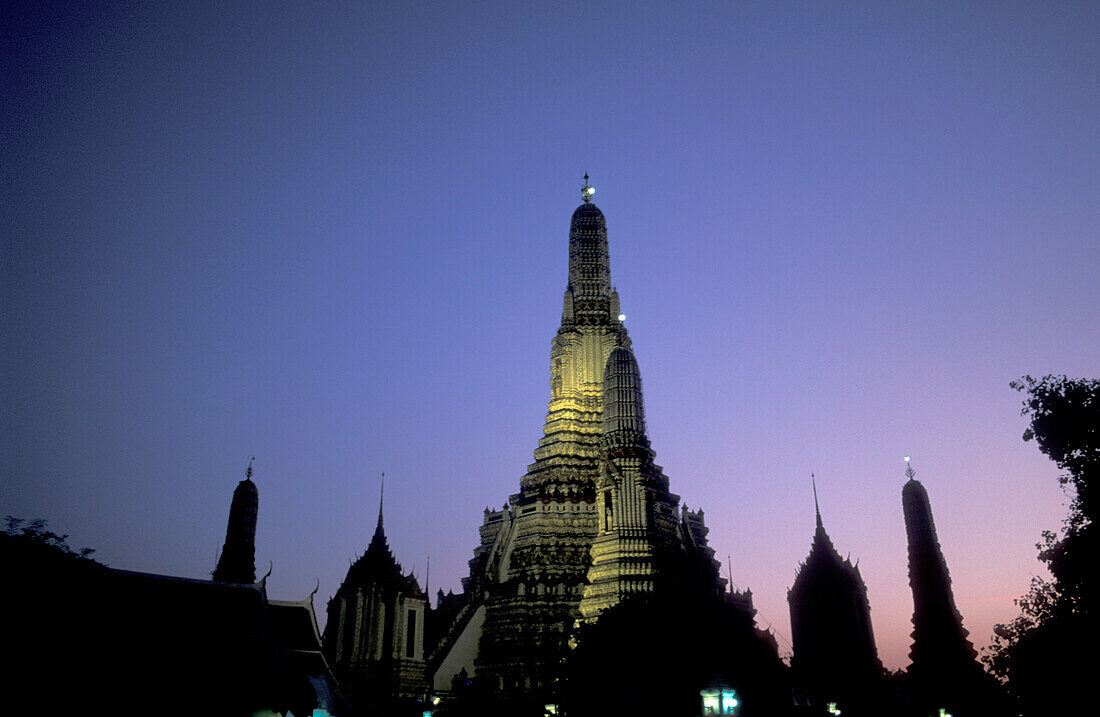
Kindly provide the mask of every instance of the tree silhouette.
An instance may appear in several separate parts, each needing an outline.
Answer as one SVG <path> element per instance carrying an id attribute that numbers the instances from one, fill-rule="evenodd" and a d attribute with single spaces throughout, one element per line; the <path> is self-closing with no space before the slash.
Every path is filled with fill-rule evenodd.
<path id="1" fill-rule="evenodd" d="M 689 559 L 667 580 L 659 582 L 654 593 L 634 595 L 604 612 L 595 623 L 580 627 L 577 646 L 568 657 L 561 701 L 569 717 L 615 714 L 700 714 L 700 690 L 718 682 L 736 690 L 742 702 L 740 716 L 788 714 L 792 702 L 789 675 L 779 659 L 774 638 L 756 628 L 751 613 L 720 598 Z"/>
<path id="2" fill-rule="evenodd" d="M 1031 419 L 1023 440 L 1035 440 L 1041 450 L 1066 472 L 1058 479 L 1072 500 L 1060 535 L 1046 530 L 1037 546 L 1040 560 L 1048 566 L 1052 579 L 1033 578 L 1029 593 L 1016 601 L 1022 612 L 1013 622 L 995 626 L 992 644 L 983 659 L 993 672 L 1004 679 L 1028 715 L 1071 713 L 1089 698 L 1085 693 L 1095 667 L 1094 647 L 1087 636 L 1098 634 L 1095 615 L 1097 548 L 1096 519 L 1096 484 L 1100 469 L 1100 380 L 1068 379 L 1064 376 L 1047 376 L 1039 380 L 1028 375 L 1010 385 L 1026 394 L 1021 413 Z"/>

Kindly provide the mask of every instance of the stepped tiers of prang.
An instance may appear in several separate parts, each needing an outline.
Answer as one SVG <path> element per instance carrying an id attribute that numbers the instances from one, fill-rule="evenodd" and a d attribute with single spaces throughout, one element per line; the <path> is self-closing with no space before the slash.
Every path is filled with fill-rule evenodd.
<path id="1" fill-rule="evenodd" d="M 501 694 L 536 695 L 550 687 L 569 647 L 570 636 L 579 620 L 591 620 L 632 593 L 650 591 L 666 565 L 683 562 L 679 557 L 696 556 L 708 567 L 716 593 L 725 588 L 707 541 L 702 511 L 689 512 L 672 492 L 646 435 L 640 373 L 620 311 L 619 295 L 611 283 L 607 226 L 603 213 L 590 200 L 593 192 L 586 179 L 581 204 L 571 216 L 568 247 L 568 279 L 564 294 L 561 323 L 550 345 L 550 399 L 542 436 L 518 489 L 500 511 L 487 509 L 461 595 L 445 598 L 442 608 L 455 614 L 429 662 L 434 672 L 433 689 L 449 692 L 456 677 L 472 675 Z"/>

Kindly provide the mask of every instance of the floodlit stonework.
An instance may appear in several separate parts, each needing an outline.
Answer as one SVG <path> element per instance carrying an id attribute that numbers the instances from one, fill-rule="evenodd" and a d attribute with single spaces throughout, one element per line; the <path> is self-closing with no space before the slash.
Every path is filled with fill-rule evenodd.
<path id="1" fill-rule="evenodd" d="M 459 674 L 469 675 L 500 696 L 536 695 L 550 690 L 567 653 L 571 634 L 578 619 L 593 619 L 628 594 L 651 590 L 664 560 L 673 560 L 691 550 L 703 555 L 711 566 L 716 590 L 721 590 L 713 552 L 707 548 L 701 512 L 681 511 L 645 435 L 640 376 L 620 314 L 619 297 L 610 280 L 607 229 L 604 214 L 592 203 L 587 178 L 582 203 L 573 214 L 570 225 L 568 283 L 564 294 L 561 324 L 550 346 L 550 401 L 542 435 L 519 489 L 499 510 L 486 510 L 468 576 L 463 581 L 465 602 L 430 658 L 436 690 L 447 690 Z"/>

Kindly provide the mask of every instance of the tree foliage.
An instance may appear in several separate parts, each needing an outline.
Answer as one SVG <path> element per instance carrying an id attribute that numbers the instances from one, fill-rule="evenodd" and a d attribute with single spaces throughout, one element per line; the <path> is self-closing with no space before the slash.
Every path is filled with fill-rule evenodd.
<path id="1" fill-rule="evenodd" d="M 27 554 L 40 556 L 52 555 L 56 558 L 67 558 L 90 559 L 95 550 L 87 547 L 77 550 L 70 547 L 67 543 L 68 535 L 61 535 L 48 530 L 46 520 L 38 518 L 30 521 L 8 515 L 6 518 L 7 526 L 2 533 L 6 550 L 18 550 Z"/>
<path id="2" fill-rule="evenodd" d="M 1011 383 L 1012 387 L 1027 394 L 1023 404 L 1022 414 L 1030 418 L 1030 424 L 1022 436 L 1025 441 L 1035 440 L 1041 451 L 1067 472 L 1059 478 L 1063 486 L 1072 491 L 1070 513 L 1067 519 L 1067 527 L 1074 528 L 1096 520 L 1096 487 L 1097 473 L 1100 468 L 1100 380 L 1068 379 L 1064 376 L 1047 376 L 1040 380 L 1025 375 L 1021 380 Z"/>
<path id="3" fill-rule="evenodd" d="M 791 709 L 791 689 L 787 670 L 778 657 L 774 638 L 756 628 L 752 614 L 690 585 L 690 579 L 661 585 L 652 593 L 635 595 L 606 610 L 595 623 L 581 626 L 577 648 L 568 656 L 562 702 L 569 717 L 617 714 L 698 714 L 700 710 L 700 690 L 717 681 L 736 690 L 742 701 L 741 715 L 784 715 Z"/>
<path id="4" fill-rule="evenodd" d="M 993 672 L 1005 680 L 1028 714 L 1042 714 L 1060 711 L 1055 706 L 1084 696 L 1087 668 L 1093 663 L 1092 647 L 1082 636 L 1096 634 L 1095 615 L 1097 547 L 1096 524 L 1096 483 L 1100 468 L 1100 381 L 1049 375 L 1039 380 L 1026 376 L 1010 385 L 1025 394 L 1022 412 L 1030 421 L 1022 439 L 1036 442 L 1041 451 L 1066 472 L 1059 479 L 1071 502 L 1060 534 L 1045 530 L 1037 546 L 1039 559 L 1049 568 L 1051 579 L 1033 578 L 1029 592 L 1016 601 L 1022 613 L 1013 622 L 996 626 L 991 646 L 983 659 Z"/>

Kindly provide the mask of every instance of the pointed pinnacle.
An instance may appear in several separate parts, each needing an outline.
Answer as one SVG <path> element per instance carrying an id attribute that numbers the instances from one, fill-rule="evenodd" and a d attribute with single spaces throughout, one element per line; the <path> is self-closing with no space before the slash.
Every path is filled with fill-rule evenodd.
<path id="1" fill-rule="evenodd" d="M 811 472 L 811 478 L 813 490 L 815 509 L 817 527 L 821 528 L 823 525 L 818 503 L 818 499 L 816 489 L 815 475 Z"/>
<path id="2" fill-rule="evenodd" d="M 384 489 L 384 471 L 381 476 L 381 480 L 379 504 L 379 510 L 377 524 L 375 533 L 378 535 L 383 533 L 383 511 Z"/>

